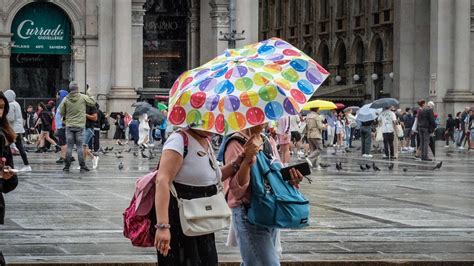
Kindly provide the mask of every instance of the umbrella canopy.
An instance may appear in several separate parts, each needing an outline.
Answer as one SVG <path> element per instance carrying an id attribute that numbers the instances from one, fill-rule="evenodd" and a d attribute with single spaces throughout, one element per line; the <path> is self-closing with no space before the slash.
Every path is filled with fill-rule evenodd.
<path id="1" fill-rule="evenodd" d="M 340 103 L 335 103 L 335 104 L 337 108 L 335 109 L 342 109 L 346 106 L 344 104 Z"/>
<path id="2" fill-rule="evenodd" d="M 157 102 L 157 107 L 160 111 L 167 110 L 168 108 L 168 106 L 164 104 L 159 102 L 158 104 Z"/>
<path id="3" fill-rule="evenodd" d="M 165 117 L 161 112 L 159 109 L 154 108 L 150 108 L 147 113 L 148 117 L 152 123 L 153 124 L 161 124 L 165 118 Z"/>
<path id="4" fill-rule="evenodd" d="M 268 40 L 238 49 L 229 50 L 207 63 L 195 69 L 187 71 L 176 80 L 170 91 L 170 101 L 168 119 L 169 123 L 180 126 L 194 125 L 198 129 L 220 134 L 227 134 L 278 119 L 284 116 L 298 114 L 304 105 L 327 77 L 330 74 L 315 61 L 288 43 L 278 38 L 273 38 Z"/>
<path id="5" fill-rule="evenodd" d="M 150 104 L 150 106 L 141 105 L 143 106 L 140 106 L 136 107 L 134 112 L 132 116 L 135 117 L 136 117 L 143 114 L 148 113 L 149 110 L 153 108 Z"/>
<path id="6" fill-rule="evenodd" d="M 383 110 L 381 109 L 377 109 L 371 108 L 371 104 L 367 104 L 365 105 L 357 111 L 356 118 L 357 121 L 364 122 L 375 120 L 380 112 Z"/>
<path id="7" fill-rule="evenodd" d="M 333 102 L 322 100 L 314 100 L 306 103 L 303 108 L 306 110 L 310 110 L 312 108 L 318 108 L 321 110 L 332 110 L 337 109 L 337 107 Z"/>
<path id="8" fill-rule="evenodd" d="M 132 104 L 132 107 L 152 107 L 152 105 L 145 101 L 140 101 L 142 102 L 137 102 Z"/>
<path id="9" fill-rule="evenodd" d="M 346 111 L 351 110 L 351 113 L 355 113 L 361 108 L 357 106 L 348 106 L 350 107 L 346 107 L 343 111 L 344 112 L 348 112 Z"/>
<path id="10" fill-rule="evenodd" d="M 393 106 L 397 106 L 399 105 L 399 101 L 397 99 L 393 98 L 382 98 L 375 101 L 371 104 L 370 108 L 378 109 L 379 108 L 384 108 Z"/>
<path id="11" fill-rule="evenodd" d="M 120 113 L 122 112 L 111 112 L 109 116 L 114 119 L 116 120 L 118 115 L 122 114 Z"/>

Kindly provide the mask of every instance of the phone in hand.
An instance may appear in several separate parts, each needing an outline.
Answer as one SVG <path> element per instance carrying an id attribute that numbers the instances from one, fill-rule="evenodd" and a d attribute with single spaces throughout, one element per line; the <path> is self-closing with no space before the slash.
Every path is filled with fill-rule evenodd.
<path id="1" fill-rule="evenodd" d="M 307 176 L 311 174 L 311 170 L 309 165 L 308 162 L 303 162 L 301 163 L 300 163 L 283 168 L 280 171 L 282 175 L 283 179 L 283 180 L 287 181 L 291 180 L 291 178 L 290 169 L 294 168 L 300 172 L 303 176 Z"/>

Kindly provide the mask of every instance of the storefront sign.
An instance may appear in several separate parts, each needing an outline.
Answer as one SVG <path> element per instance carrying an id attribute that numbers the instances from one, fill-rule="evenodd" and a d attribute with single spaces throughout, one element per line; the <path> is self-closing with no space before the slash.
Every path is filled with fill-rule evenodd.
<path id="1" fill-rule="evenodd" d="M 14 45 L 11 53 L 36 54 L 68 54 L 71 52 L 70 47 L 71 36 L 70 27 L 70 22 L 65 12 L 53 4 L 49 3 L 33 3 L 26 6 L 18 12 L 14 19 L 12 26 L 13 41 Z"/>

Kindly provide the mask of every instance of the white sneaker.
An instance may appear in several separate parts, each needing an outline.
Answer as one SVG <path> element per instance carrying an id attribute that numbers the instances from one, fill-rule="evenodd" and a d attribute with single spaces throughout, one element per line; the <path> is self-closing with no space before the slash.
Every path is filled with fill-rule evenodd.
<path id="1" fill-rule="evenodd" d="M 312 167 L 313 169 L 313 164 L 309 158 L 305 158 L 305 159 L 308 163 L 311 169 Z"/>
<path id="2" fill-rule="evenodd" d="M 92 160 L 92 169 L 97 169 L 98 165 L 99 156 L 94 156 Z"/>
<path id="3" fill-rule="evenodd" d="M 461 146 L 457 148 L 460 149 L 462 150 L 465 149 L 465 148 Z"/>
<path id="4" fill-rule="evenodd" d="M 447 148 L 451 147 L 448 145 L 443 146 L 446 148 Z"/>
<path id="5" fill-rule="evenodd" d="M 28 166 L 25 166 L 18 171 L 22 172 L 31 172 L 32 170 L 31 166 L 27 165 Z"/>
<path id="6" fill-rule="evenodd" d="M 366 157 L 369 158 L 373 158 L 373 155 L 370 154 L 366 154 Z"/>

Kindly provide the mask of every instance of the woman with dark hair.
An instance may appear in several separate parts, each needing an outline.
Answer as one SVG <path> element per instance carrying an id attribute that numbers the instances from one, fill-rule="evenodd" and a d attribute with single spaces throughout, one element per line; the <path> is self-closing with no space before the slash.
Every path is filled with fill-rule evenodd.
<path id="1" fill-rule="evenodd" d="M 18 183 L 17 177 L 13 169 L 13 157 L 9 145 L 15 142 L 16 136 L 15 132 L 11 127 L 6 117 L 9 111 L 9 106 L 7 98 L 4 96 L 3 92 L 0 92 L 0 169 L 0 224 L 4 224 L 5 210 L 5 204 L 3 196 L 3 193 L 7 193 L 15 189 Z M 0 251 L 0 262 L 4 263 L 4 259 L 2 254 Z"/>
<path id="2" fill-rule="evenodd" d="M 42 152 L 46 151 L 45 145 L 45 141 L 48 141 L 50 144 L 55 146 L 56 150 L 56 152 L 60 151 L 60 146 L 56 144 L 56 143 L 50 136 L 50 132 L 52 128 L 53 117 L 50 110 L 44 105 L 41 101 L 38 105 L 39 116 L 41 133 L 40 134 L 39 146 L 37 151 L 35 152 Z"/>
<path id="3" fill-rule="evenodd" d="M 123 113 L 119 113 L 121 114 L 117 114 L 116 121 L 115 123 L 116 127 L 115 133 L 113 139 L 117 140 L 117 144 L 120 145 L 122 144 L 121 140 L 125 139 L 125 124 L 124 117 Z"/>

